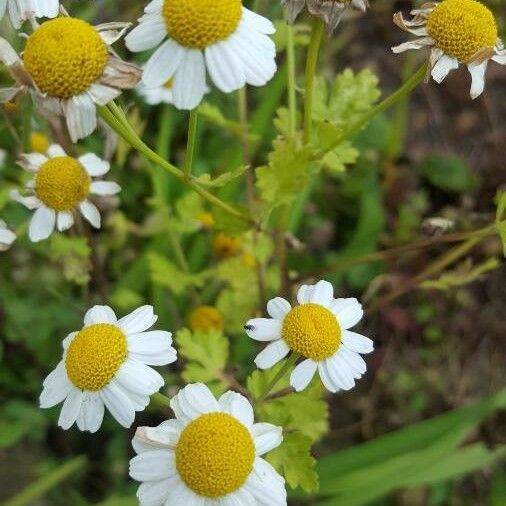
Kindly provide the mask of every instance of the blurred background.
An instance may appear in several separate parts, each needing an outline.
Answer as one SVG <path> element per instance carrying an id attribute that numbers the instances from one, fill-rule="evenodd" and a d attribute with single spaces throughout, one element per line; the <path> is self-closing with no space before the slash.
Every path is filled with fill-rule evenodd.
<path id="1" fill-rule="evenodd" d="M 369 371 L 353 391 L 331 398 L 328 434 L 312 449 L 315 456 L 324 457 L 458 408 L 479 402 L 480 412 L 462 412 L 446 422 L 444 435 L 464 429 L 466 443 L 484 449 L 441 464 L 441 473 L 391 485 L 379 497 L 355 503 L 329 498 L 307 499 L 299 489 L 290 504 L 494 505 L 506 505 L 506 473 L 500 461 L 506 436 L 505 413 L 484 403 L 504 387 L 506 347 L 506 273 L 500 240 L 493 234 L 475 244 L 460 241 L 457 234 L 483 228 L 495 221 L 498 189 L 506 190 L 506 74 L 505 67 L 490 63 L 485 93 L 473 102 L 469 97 L 470 77 L 465 67 L 451 73 L 442 85 L 420 85 L 409 98 L 373 120 L 352 142 L 361 155 L 344 170 L 330 170 L 317 180 L 310 197 L 298 207 L 291 223 L 289 265 L 294 284 L 317 278 L 329 279 L 341 296 L 355 296 L 363 302 L 367 313 L 359 331 L 374 339 L 377 350 L 367 359 Z M 142 303 L 154 304 L 160 318 L 158 328 L 176 330 L 186 325 L 195 302 L 191 294 L 196 288 L 205 303 L 215 305 L 224 316 L 225 334 L 230 338 L 233 372 L 242 383 L 250 371 L 256 348 L 241 331 L 241 322 L 262 308 L 239 295 L 248 291 L 258 256 L 246 239 L 224 237 L 209 220 L 208 208 L 119 142 L 110 178 L 124 188 L 118 199 L 99 202 L 106 221 L 101 233 L 60 236 L 33 246 L 25 236 L 29 212 L 9 200 L 9 191 L 24 179 L 14 160 L 23 149 L 42 150 L 51 137 L 49 125 L 33 114 L 27 99 L 20 97 L 0 110 L 0 217 L 21 235 L 10 251 L 0 255 L 0 502 L 6 501 L 65 462 L 71 462 L 66 475 L 41 498 L 18 504 L 134 506 L 136 484 L 127 476 L 133 430 L 122 430 L 108 415 L 102 429 L 95 435 L 57 429 L 58 408 L 42 411 L 37 407 L 42 380 L 60 360 L 62 338 L 80 327 L 85 309 L 106 300 L 121 314 Z M 374 0 L 367 14 L 347 14 L 333 39 L 324 41 L 317 72 L 330 81 L 346 68 L 371 71 L 377 76 L 383 98 L 424 61 L 421 52 L 394 55 L 389 49 L 410 37 L 391 23 L 394 11 L 410 12 L 413 2 Z M 198 132 L 195 172 L 219 174 L 244 163 L 237 131 L 237 98 L 212 91 L 206 102 L 219 109 L 205 107 Z M 168 106 L 148 107 L 134 91 L 122 97 L 132 123 L 148 144 L 178 165 L 184 157 L 187 115 Z M 248 91 L 249 114 L 255 147 L 252 157 L 256 166 L 264 164 L 275 131 L 272 120 L 278 107 L 286 104 L 286 71 L 282 24 L 279 25 L 279 74 L 266 88 Z M 418 452 L 429 447 L 439 433 L 425 430 L 365 449 L 363 455 L 342 453 L 340 462 L 321 460 L 322 493 L 331 495 L 333 480 L 352 467 L 366 466 L 365 454 L 387 460 L 388 449 L 414 444 Z M 93 23 L 136 20 L 142 12 L 144 1 L 63 1 L 70 13 Z M 303 87 L 303 65 L 310 20 L 302 16 L 297 29 L 298 87 Z M 180 275 L 167 225 L 181 238 L 190 270 Z M 81 143 L 78 151 L 111 152 L 114 141 L 97 134 Z M 277 1 L 258 0 L 257 10 L 271 19 L 282 20 L 282 10 Z M 135 425 L 156 425 L 168 414 L 153 408 L 138 414 Z M 233 183 L 220 190 L 223 197 L 239 202 L 244 198 L 242 185 Z M 490 0 L 504 40 L 505 0 Z M 236 280 L 222 265 L 232 257 L 243 265 L 244 279 Z M 422 453 L 415 458 L 427 471 L 438 465 L 437 458 Z M 22 47 L 5 18 L 0 24 L 2 36 Z M 217 282 L 203 283 L 198 274 L 208 269 L 219 269 Z M 165 367 L 169 395 L 177 390 L 177 376 Z M 146 55 L 129 55 L 120 41 L 115 48 L 126 58 L 140 62 Z M 378 488 L 388 479 L 386 467 L 375 467 Z M 400 461 L 390 475 L 402 475 L 409 466 Z M 0 69 L 1 86 L 11 83 L 5 68 Z M 269 279 L 269 295 L 276 293 L 276 281 Z M 390 254 L 375 256 L 375 252 L 399 247 Z M 456 241 L 440 240 L 447 233 Z M 417 248 L 400 247 L 414 242 Z"/>

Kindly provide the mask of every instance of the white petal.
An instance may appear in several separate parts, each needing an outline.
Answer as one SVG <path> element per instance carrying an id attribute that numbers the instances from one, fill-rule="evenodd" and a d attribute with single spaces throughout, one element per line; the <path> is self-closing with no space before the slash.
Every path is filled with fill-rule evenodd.
<path id="1" fill-rule="evenodd" d="M 207 499 L 197 494 L 188 488 L 184 482 L 181 479 L 177 473 L 171 479 L 171 483 L 170 487 L 171 491 L 164 505 L 165 506 L 180 506 L 184 505 L 193 506 L 224 506 L 220 498 L 218 502 L 211 499 Z"/>
<path id="2" fill-rule="evenodd" d="M 65 152 L 61 146 L 57 144 L 53 144 L 49 146 L 47 153 L 50 158 L 61 157 L 67 156 Z"/>
<path id="3" fill-rule="evenodd" d="M 42 204 L 38 198 L 34 196 L 29 196 L 25 197 L 20 194 L 18 190 L 12 190 L 9 195 L 11 199 L 23 205 L 30 210 L 34 210 L 42 206 Z"/>
<path id="4" fill-rule="evenodd" d="M 100 391 L 100 395 L 106 406 L 112 415 L 123 427 L 128 428 L 131 426 L 135 418 L 135 410 L 131 401 L 121 387 L 113 380 L 109 384 Z"/>
<path id="5" fill-rule="evenodd" d="M 469 64 L 468 69 L 471 75 L 472 81 L 470 95 L 473 100 L 477 98 L 483 92 L 485 84 L 485 74 L 487 67 L 487 61 L 480 64 Z"/>
<path id="6" fill-rule="evenodd" d="M 67 349 L 76 336 L 77 336 L 78 332 L 71 332 L 66 336 L 62 342 L 62 346 L 64 350 L 68 350 Z"/>
<path id="7" fill-rule="evenodd" d="M 300 304 L 304 304 L 309 303 L 309 300 L 313 290 L 313 286 L 309 285 L 301 285 L 297 293 L 297 300 Z"/>
<path id="8" fill-rule="evenodd" d="M 343 344 L 352 351 L 363 354 L 371 353 L 374 349 L 374 345 L 372 340 L 360 334 L 347 330 L 343 332 L 342 337 Z"/>
<path id="9" fill-rule="evenodd" d="M 121 94 L 121 90 L 118 88 L 99 83 L 95 83 L 88 89 L 87 93 L 95 104 L 103 106 L 107 104 L 116 98 Z M 111 67 L 105 67 L 108 69 Z"/>
<path id="10" fill-rule="evenodd" d="M 170 402 L 170 406 L 179 421 L 186 424 L 200 415 L 207 413 L 220 411 L 220 406 L 207 386 L 201 383 L 197 383 L 188 385 L 179 391 L 177 395 L 172 398 Z"/>
<path id="11" fill-rule="evenodd" d="M 279 446 L 283 440 L 282 428 L 269 423 L 257 423 L 250 429 L 253 436 L 256 450 L 256 455 L 260 456 Z"/>
<path id="12" fill-rule="evenodd" d="M 340 386 L 335 384 L 333 378 L 329 372 L 326 361 L 322 361 L 318 363 L 318 370 L 320 378 L 324 386 L 329 392 L 334 393 L 340 390 Z"/>
<path id="13" fill-rule="evenodd" d="M 37 209 L 31 219 L 29 229 L 29 237 L 32 242 L 37 242 L 48 238 L 55 229 L 56 215 L 55 211 L 44 206 Z"/>
<path id="14" fill-rule="evenodd" d="M 261 33 L 268 34 L 274 34 L 276 30 L 272 22 L 268 19 L 244 7 L 243 8 L 243 18 L 252 28 Z"/>
<path id="15" fill-rule="evenodd" d="M 14 242 L 16 238 L 16 234 L 13 232 L 5 228 L 0 228 L 0 244 L 4 245 L 9 246 Z"/>
<path id="16" fill-rule="evenodd" d="M 38 153 L 31 153 L 27 154 L 20 154 L 19 164 L 25 169 L 31 172 L 37 172 L 44 163 L 48 161 L 48 158 L 42 154 Z"/>
<path id="17" fill-rule="evenodd" d="M 152 305 L 145 305 L 138 308 L 118 321 L 118 326 L 127 334 L 133 334 L 145 331 L 152 326 L 156 322 L 158 317 L 154 314 Z"/>
<path id="18" fill-rule="evenodd" d="M 316 371 L 317 367 L 317 363 L 311 359 L 306 359 L 297 365 L 293 370 L 290 377 L 290 383 L 293 388 L 297 391 L 302 391 L 308 386 L 312 379 Z"/>
<path id="19" fill-rule="evenodd" d="M 164 504 L 170 494 L 171 488 L 171 481 L 168 479 L 163 479 L 165 480 L 144 482 L 138 487 L 137 496 L 142 506 L 159 506 Z"/>
<path id="20" fill-rule="evenodd" d="M 116 324 L 117 318 L 113 310 L 109 306 L 105 305 L 96 305 L 89 309 L 86 313 L 84 319 L 84 325 L 87 326 L 95 324 L 103 323 Z"/>
<path id="21" fill-rule="evenodd" d="M 162 377 L 159 373 L 148 366 L 130 357 L 120 366 L 115 377 L 116 381 L 120 383 L 125 390 L 142 395 L 150 396 L 159 390 L 164 385 L 164 381 Z"/>
<path id="22" fill-rule="evenodd" d="M 248 336 L 253 339 L 259 341 L 272 341 L 280 338 L 281 336 L 282 325 L 281 320 L 264 318 L 256 318 L 254 319 L 250 319 L 246 324 L 244 328 Z"/>
<path id="23" fill-rule="evenodd" d="M 82 404 L 83 394 L 78 388 L 72 386 L 66 399 L 62 407 L 58 421 L 58 425 L 65 430 L 69 429 L 77 419 Z"/>
<path id="24" fill-rule="evenodd" d="M 90 176 L 95 177 L 104 175 L 108 172 L 110 168 L 110 164 L 106 161 L 101 159 L 93 153 L 89 153 L 79 157 L 78 160 L 85 169 Z"/>
<path id="25" fill-rule="evenodd" d="M 193 109 L 199 105 L 207 91 L 207 87 L 205 77 L 205 66 L 203 56 L 201 50 L 189 50 L 187 49 L 175 74 L 172 89 L 172 96 L 174 105 L 179 109 L 188 110 Z"/>
<path id="26" fill-rule="evenodd" d="M 286 506 L 287 502 L 286 492 L 284 480 L 268 462 L 258 456 L 255 460 L 253 470 L 244 486 L 255 498 L 257 506 Z"/>
<path id="27" fill-rule="evenodd" d="M 447 55 L 443 54 L 437 61 L 432 69 L 431 74 L 433 78 L 437 83 L 441 83 L 446 77 L 451 70 L 458 68 L 458 60 Z"/>
<path id="28" fill-rule="evenodd" d="M 139 20 L 139 24 L 125 37 L 125 43 L 128 49 L 133 52 L 139 52 L 154 48 L 160 44 L 166 36 L 167 34 L 166 24 L 162 16 L 158 13 L 155 14 L 145 15 Z"/>
<path id="29" fill-rule="evenodd" d="M 333 381 L 333 383 L 343 390 L 351 390 L 355 385 L 355 381 L 352 373 L 348 365 L 340 355 L 338 351 L 332 356 L 324 361 L 326 369 Z"/>
<path id="30" fill-rule="evenodd" d="M 56 368 L 46 377 L 43 383 L 43 390 L 40 396 L 40 408 L 49 408 L 63 401 L 68 395 L 73 386 L 68 379 L 65 368 L 64 362 L 60 361 Z"/>
<path id="31" fill-rule="evenodd" d="M 346 363 L 349 367 L 352 374 L 355 379 L 360 379 L 367 369 L 366 363 L 361 356 L 357 353 L 349 350 L 343 345 L 338 352 L 341 357 Z"/>
<path id="32" fill-rule="evenodd" d="M 334 313 L 338 320 L 342 330 L 346 330 L 354 326 L 362 319 L 363 311 L 361 304 L 354 298 L 348 298 L 344 299 L 336 299 L 329 309 Z"/>
<path id="33" fill-rule="evenodd" d="M 245 86 L 245 77 L 242 63 L 237 52 L 234 48 L 234 38 L 231 37 L 224 41 L 218 42 L 206 48 L 205 55 L 206 65 L 210 76 L 215 85 L 223 92 L 229 93 Z"/>
<path id="34" fill-rule="evenodd" d="M 313 286 L 313 289 L 309 295 L 308 299 L 309 303 L 314 303 L 319 304 L 325 307 L 329 307 L 333 300 L 333 287 L 328 281 L 321 280 Z"/>
<path id="35" fill-rule="evenodd" d="M 267 369 L 271 367 L 277 363 L 285 357 L 290 351 L 290 349 L 283 339 L 279 339 L 268 344 L 256 357 L 254 361 L 258 368 L 263 369 Z"/>
<path id="36" fill-rule="evenodd" d="M 57 229 L 61 232 L 65 231 L 72 227 L 74 223 L 74 219 L 72 213 L 67 211 L 57 212 Z"/>
<path id="37" fill-rule="evenodd" d="M 87 431 L 94 433 L 99 429 L 102 423 L 105 409 L 104 404 L 98 393 L 94 392 L 85 392 L 82 403 L 80 412 L 76 422 L 81 431 Z"/>
<path id="38" fill-rule="evenodd" d="M 166 420 L 156 427 L 138 427 L 132 442 L 134 448 L 137 453 L 141 453 L 155 449 L 169 448 L 174 449 L 178 441 L 183 428 L 179 421 L 173 419 L 169 420 Z"/>
<path id="39" fill-rule="evenodd" d="M 277 297 L 270 300 L 267 304 L 267 312 L 272 318 L 282 320 L 291 309 L 290 303 L 281 297 Z"/>
<path id="40" fill-rule="evenodd" d="M 91 183 L 90 188 L 91 193 L 98 195 L 105 196 L 109 196 L 114 195 L 120 192 L 122 188 L 118 184 L 114 182 L 102 181 L 95 181 Z"/>
<path id="41" fill-rule="evenodd" d="M 167 82 L 175 73 L 179 66 L 185 53 L 185 49 L 173 40 L 169 39 L 161 45 L 149 59 L 144 69 L 142 80 L 148 87 L 154 87 L 161 86 Z"/>
<path id="42" fill-rule="evenodd" d="M 149 365 L 166 365 L 175 361 L 177 356 L 176 351 L 172 346 L 172 333 L 164 331 L 149 331 L 135 334 L 128 334 L 128 347 L 130 355 L 143 363 Z"/>
<path id="43" fill-rule="evenodd" d="M 167 450 L 152 450 L 138 455 L 130 460 L 130 464 L 129 473 L 132 478 L 138 481 L 146 481 L 146 482 L 162 480 L 168 478 L 176 472 L 175 463 L 175 455 L 173 451 Z"/>
<path id="44" fill-rule="evenodd" d="M 72 142 L 76 142 L 80 139 L 87 137 L 96 129 L 97 122 L 95 105 L 92 99 L 87 93 L 83 93 L 83 94 L 75 96 L 63 102 L 63 106 L 68 130 Z"/>
<path id="45" fill-rule="evenodd" d="M 97 208 L 94 204 L 87 200 L 85 200 L 79 204 L 80 211 L 85 219 L 96 229 L 100 229 L 101 223 L 101 219 L 100 214 Z"/>
<path id="46" fill-rule="evenodd" d="M 218 401 L 222 411 L 227 413 L 234 417 L 247 427 L 252 427 L 254 420 L 254 416 L 253 409 L 249 401 L 242 395 L 236 392 L 228 391 L 221 396 Z"/>

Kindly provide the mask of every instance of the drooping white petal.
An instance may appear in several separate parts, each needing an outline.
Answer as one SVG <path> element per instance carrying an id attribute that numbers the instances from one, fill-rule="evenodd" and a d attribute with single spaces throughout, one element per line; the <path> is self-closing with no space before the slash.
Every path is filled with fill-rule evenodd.
<path id="1" fill-rule="evenodd" d="M 29 237 L 32 242 L 37 242 L 48 238 L 54 230 L 56 221 L 56 215 L 55 211 L 44 206 L 40 206 L 34 213 L 29 226 Z"/>
<path id="2" fill-rule="evenodd" d="M 68 395 L 73 386 L 68 379 L 65 368 L 64 362 L 60 361 L 56 368 L 46 377 L 43 383 L 43 390 L 40 396 L 40 408 L 49 408 L 63 401 Z"/>
<path id="3" fill-rule="evenodd" d="M 277 363 L 284 358 L 290 351 L 290 349 L 283 339 L 278 339 L 268 344 L 256 357 L 254 361 L 258 368 L 263 369 L 267 369 L 271 367 Z"/>
<path id="4" fill-rule="evenodd" d="M 178 109 L 189 110 L 193 109 L 199 105 L 208 89 L 206 83 L 204 58 L 200 50 L 195 50 L 185 49 L 183 58 L 175 73 L 172 88 L 173 103 Z"/>
<path id="5" fill-rule="evenodd" d="M 72 385 L 67 397 L 66 398 L 61 410 L 58 422 L 58 425 L 65 430 L 69 429 L 73 425 L 77 418 L 79 414 L 81 407 L 83 398 L 83 394 L 81 390 Z"/>
<path id="6" fill-rule="evenodd" d="M 247 427 L 251 427 L 254 420 L 254 416 L 253 409 L 249 401 L 242 395 L 236 392 L 228 391 L 219 398 L 218 402 L 222 411 L 229 414 L 238 420 Z"/>
<path id="7" fill-rule="evenodd" d="M 257 423 L 252 426 L 250 430 L 254 439 L 256 455 L 259 456 L 263 455 L 280 445 L 283 440 L 282 430 L 281 427 L 276 426 L 269 423 Z"/>
<path id="8" fill-rule="evenodd" d="M 105 409 L 104 404 L 98 393 L 94 392 L 86 392 L 84 393 L 80 412 L 76 421 L 78 428 L 82 431 L 87 431 L 94 433 L 99 429 L 102 423 Z"/>
<path id="9" fill-rule="evenodd" d="M 308 386 L 312 379 L 316 371 L 318 363 L 311 359 L 306 359 L 298 364 L 293 370 L 290 377 L 290 383 L 293 388 L 297 391 L 302 391 Z"/>
<path id="10" fill-rule="evenodd" d="M 267 311 L 271 318 L 282 320 L 291 309 L 290 303 L 281 297 L 277 297 L 270 300 L 267 304 Z"/>
<path id="11" fill-rule="evenodd" d="M 488 61 L 477 64 L 469 64 L 468 69 L 471 75 L 472 80 L 470 92 L 470 95 L 473 100 L 482 94 L 485 86 L 485 74 L 487 67 Z"/>
<path id="12" fill-rule="evenodd" d="M 115 313 L 112 308 L 106 305 L 96 305 L 89 309 L 86 313 L 84 317 L 84 325 L 88 326 L 101 323 L 116 324 L 117 318 Z"/>
<path id="13" fill-rule="evenodd" d="M 90 96 L 86 93 L 74 96 L 64 101 L 62 105 L 64 110 L 67 126 L 71 140 L 75 143 L 80 139 L 87 137 L 96 129 L 97 122 L 96 115 L 96 108 L 94 103 Z"/>
<path id="14" fill-rule="evenodd" d="M 451 70 L 458 68 L 458 60 L 447 55 L 443 54 L 437 61 L 434 65 L 432 69 L 431 74 L 433 78 L 437 83 L 441 83 L 446 77 Z"/>
<path id="15" fill-rule="evenodd" d="M 118 321 L 118 326 L 122 329 L 125 334 L 135 334 L 147 330 L 157 321 L 158 317 L 154 314 L 152 305 L 144 305 L 125 316 Z"/>
<path id="16" fill-rule="evenodd" d="M 84 218 L 96 229 L 100 229 L 101 223 L 101 219 L 100 214 L 97 208 L 94 204 L 87 200 L 85 200 L 79 204 L 79 208 Z"/>
<path id="17" fill-rule="evenodd" d="M 244 327 L 247 335 L 251 338 L 258 341 L 272 341 L 280 338 L 281 336 L 282 325 L 281 320 L 265 318 L 255 318 L 249 320 Z"/>

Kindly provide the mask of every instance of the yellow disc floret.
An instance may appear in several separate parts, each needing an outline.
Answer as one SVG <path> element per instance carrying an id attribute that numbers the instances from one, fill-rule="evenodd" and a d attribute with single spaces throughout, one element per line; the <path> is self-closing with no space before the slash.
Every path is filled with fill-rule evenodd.
<path id="1" fill-rule="evenodd" d="M 190 314 L 188 320 L 188 325 L 192 331 L 200 331 L 207 332 L 214 329 L 219 331 L 223 330 L 223 318 L 220 312 L 212 306 L 203 305 L 194 309 Z"/>
<path id="2" fill-rule="evenodd" d="M 30 143 L 31 151 L 43 154 L 46 153 L 50 145 L 49 140 L 45 134 L 41 132 L 32 132 L 30 135 Z"/>
<path id="3" fill-rule="evenodd" d="M 227 38 L 236 30 L 242 15 L 242 0 L 163 0 L 162 14 L 166 24 L 169 35 L 183 46 L 196 49 L 202 49 Z"/>
<path id="4" fill-rule="evenodd" d="M 309 303 L 296 306 L 287 314 L 283 322 L 282 331 L 282 337 L 291 350 L 303 356 L 317 361 L 322 360 L 331 356 L 336 352 L 341 342 L 341 328 L 336 318 L 332 312 L 319 304 Z"/>
<path id="5" fill-rule="evenodd" d="M 67 17 L 60 17 L 44 23 L 29 36 L 23 56 L 24 66 L 42 92 L 52 97 L 67 98 L 78 95 L 86 91 L 103 73 L 108 57 L 107 46 L 98 33 L 91 25 L 79 19 Z"/>
<path id="6" fill-rule="evenodd" d="M 78 388 L 82 390 L 95 391 L 102 389 L 109 383 L 125 360 L 128 352 L 126 338 L 123 332 L 117 327 L 111 324 L 102 323 L 88 326 L 82 329 L 75 337 L 68 348 L 65 363 L 67 374 L 71 382 Z"/>
<path id="7" fill-rule="evenodd" d="M 492 12 L 480 2 L 473 0 L 445 0 L 437 5 L 429 15 L 427 21 L 427 32 L 434 41 L 435 45 L 448 55 L 455 58 L 462 63 L 468 63 L 478 51 L 488 48 L 492 48 L 496 45 L 498 36 L 498 29 Z"/>
<path id="8" fill-rule="evenodd" d="M 216 412 L 203 415 L 191 422 L 182 432 L 175 449 L 176 467 L 181 478 L 189 488 L 199 495 L 209 498 L 217 498 L 228 494 L 237 490 L 244 484 L 252 470 L 255 456 L 255 446 L 249 430 L 232 416 L 225 413 Z"/>
<path id="9" fill-rule="evenodd" d="M 76 159 L 65 156 L 51 158 L 43 164 L 37 173 L 35 180 L 35 192 L 37 197 L 48 207 L 57 211 L 69 211 L 74 208 L 88 196 L 90 189 L 91 180 L 88 174 L 81 164 Z"/>

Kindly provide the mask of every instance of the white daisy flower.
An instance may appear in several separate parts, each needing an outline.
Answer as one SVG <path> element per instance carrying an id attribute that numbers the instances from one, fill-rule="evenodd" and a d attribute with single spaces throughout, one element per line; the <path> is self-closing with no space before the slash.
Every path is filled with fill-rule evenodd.
<path id="1" fill-rule="evenodd" d="M 59 0 L 0 0 L 0 20 L 3 18 L 7 11 L 8 11 L 11 22 L 14 28 L 19 29 L 24 20 L 43 17 L 50 18 L 55 18 L 58 14 L 60 6 Z"/>
<path id="2" fill-rule="evenodd" d="M 306 5 L 308 10 L 312 15 L 317 16 L 322 19 L 327 26 L 327 31 L 329 35 L 333 33 L 347 9 L 353 7 L 364 12 L 366 11 L 369 5 L 369 0 L 282 0 L 282 4 L 287 7 L 288 19 L 288 23 L 293 23 L 298 15 Z"/>
<path id="3" fill-rule="evenodd" d="M 41 408 L 50 408 L 64 401 L 59 418 L 58 425 L 67 431 L 76 421 L 79 430 L 96 432 L 102 424 L 105 406 L 116 420 L 124 427 L 130 427 L 134 420 L 136 411 L 141 411 L 149 404 L 150 396 L 159 390 L 164 384 L 162 376 L 150 367 L 170 364 L 176 360 L 176 352 L 172 345 L 172 333 L 164 331 L 146 331 L 158 320 L 151 306 L 142 306 L 128 315 L 118 320 L 113 310 L 107 306 L 94 306 L 84 315 L 84 326 L 80 331 L 69 334 L 63 341 L 63 358 L 44 381 L 40 401 Z"/>
<path id="4" fill-rule="evenodd" d="M 35 175 L 27 184 L 26 189 L 32 194 L 24 197 L 16 191 L 11 192 L 11 197 L 31 210 L 35 210 L 29 226 L 29 237 L 34 242 L 47 239 L 56 227 L 61 233 L 74 225 L 73 212 L 78 209 L 84 218 L 94 227 L 99 229 L 101 225 L 101 218 L 97 207 L 87 199 L 92 194 L 102 196 L 116 195 L 121 189 L 117 183 L 105 181 L 96 181 L 91 178 L 102 176 L 108 172 L 110 168 L 109 162 L 99 159 L 95 154 L 89 153 L 77 158 L 69 157 L 59 145 L 51 145 L 46 155 L 35 153 L 20 155 L 19 165 Z"/>
<path id="5" fill-rule="evenodd" d="M 0 219 L 0 251 L 4 251 L 8 250 L 16 238 L 16 234 L 8 229 L 4 221 Z"/>
<path id="6" fill-rule="evenodd" d="M 391 48 L 396 54 L 411 49 L 430 49 L 429 63 L 431 75 L 437 83 L 441 83 L 451 70 L 458 68 L 459 64 L 467 65 L 472 79 L 470 94 L 472 99 L 477 98 L 484 90 L 486 68 L 490 60 L 506 66 L 506 54 L 503 43 L 498 37 L 498 29 L 493 13 L 483 4 L 474 0 L 445 0 L 440 3 L 426 3 L 422 7 L 411 12 L 414 17 L 410 20 L 405 20 L 401 12 L 394 15 L 394 21 L 400 28 L 417 36 L 419 38 Z"/>
<path id="7" fill-rule="evenodd" d="M 252 407 L 246 398 L 236 392 L 228 391 L 217 400 L 204 384 L 191 384 L 183 388 L 169 403 L 177 418 L 163 422 L 157 427 L 139 427 L 132 443 L 138 455 L 130 461 L 130 476 L 141 483 L 137 493 L 141 506 L 283 506 L 287 504 L 284 480 L 261 456 L 278 446 L 282 441 L 282 429 L 268 423 L 254 423 L 254 415 Z"/>
<path id="8" fill-rule="evenodd" d="M 174 105 L 180 109 L 193 109 L 200 103 L 206 91 L 206 69 L 215 85 L 222 91 L 228 93 L 243 87 L 246 83 L 256 86 L 262 86 L 272 78 L 276 70 L 274 42 L 267 36 L 275 31 L 273 24 L 267 19 L 243 7 L 241 0 L 153 0 L 146 7 L 138 25 L 125 38 L 127 47 L 134 52 L 144 51 L 159 46 L 146 64 L 142 79 L 147 88 L 157 88 L 173 78 L 172 92 Z"/>
<path id="9" fill-rule="evenodd" d="M 82 20 L 70 17 L 61 17 L 42 23 L 28 37 L 21 59 L 5 39 L 0 38 L 0 59 L 7 67 L 17 84 L 11 88 L 0 90 L 0 102 L 10 101 L 21 91 L 29 90 L 36 102 L 46 114 L 64 116 L 73 143 L 91 134 L 97 126 L 96 105 L 103 106 L 119 96 L 122 90 L 133 88 L 139 82 L 141 71 L 137 66 L 123 61 L 112 51 L 110 45 L 120 38 L 129 25 L 128 23 L 106 23 L 94 27 Z"/>
<path id="10" fill-rule="evenodd" d="M 257 318 L 249 320 L 245 326 L 246 333 L 254 340 L 271 342 L 255 359 L 256 365 L 262 369 L 268 369 L 284 358 L 291 351 L 304 358 L 291 373 L 290 384 L 297 391 L 302 391 L 308 386 L 317 370 L 326 389 L 334 393 L 340 390 L 349 390 L 355 386 L 355 380 L 361 378 L 366 371 L 366 363 L 360 355 L 373 352 L 373 343 L 369 338 L 349 330 L 361 320 L 363 313 L 361 304 L 354 298 L 344 298 L 334 299 L 332 285 L 326 281 L 319 281 L 316 285 L 301 285 L 297 295 L 299 305 L 292 307 L 284 298 L 276 297 L 268 302 L 267 311 L 271 318 Z"/>

